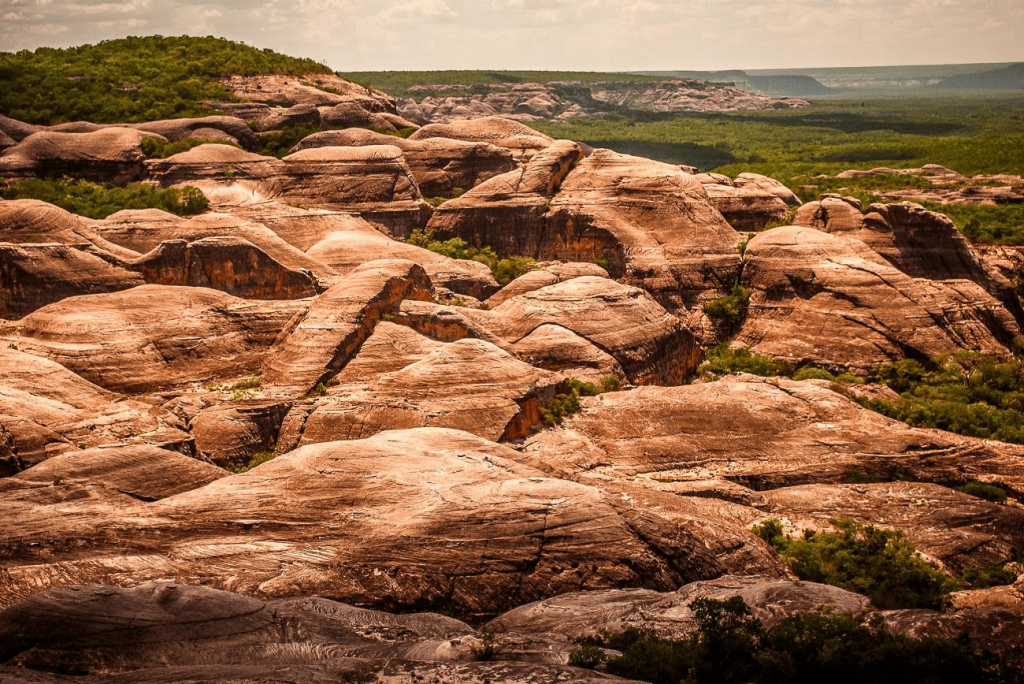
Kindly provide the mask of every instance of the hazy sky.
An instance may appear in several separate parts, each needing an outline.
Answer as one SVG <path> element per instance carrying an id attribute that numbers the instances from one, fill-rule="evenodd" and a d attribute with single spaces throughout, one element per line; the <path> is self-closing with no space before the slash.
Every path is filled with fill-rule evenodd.
<path id="1" fill-rule="evenodd" d="M 1024 61 L 1024 0 L 338 0 L 0 0 L 0 51 L 49 46 L 62 47 L 129 35 L 216 35 L 323 61 L 338 70 L 427 69 L 494 69 L 637 70 L 763 68 Z"/>

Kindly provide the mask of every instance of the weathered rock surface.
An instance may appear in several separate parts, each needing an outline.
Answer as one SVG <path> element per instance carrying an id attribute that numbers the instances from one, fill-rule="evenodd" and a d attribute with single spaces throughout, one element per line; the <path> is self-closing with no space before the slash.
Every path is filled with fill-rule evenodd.
<path id="1" fill-rule="evenodd" d="M 300 432 L 301 436 L 282 435 L 282 445 L 301 445 L 347 439 L 362 439 L 385 430 L 419 427 L 446 427 L 460 429 L 494 441 L 514 440 L 524 437 L 541 420 L 540 409 L 554 397 L 563 380 L 562 376 L 536 368 L 519 360 L 490 343 L 481 340 L 463 339 L 434 349 L 419 359 L 399 369 L 357 382 L 344 382 L 332 390 L 332 397 L 318 402 L 311 412 L 306 407 L 298 408 L 289 416 L 288 433 Z M 373 354 L 378 344 L 363 352 Z M 300 413 L 309 413 L 303 421 Z"/>
<path id="2" fill-rule="evenodd" d="M 764 229 L 767 225 L 785 222 L 790 216 L 789 206 L 800 206 L 800 200 L 792 191 L 780 182 L 760 174 L 748 173 L 741 173 L 734 179 L 722 174 L 712 173 L 702 173 L 695 176 L 699 180 L 718 209 L 735 229 L 747 231 L 758 231 Z"/>
<path id="3" fill-rule="evenodd" d="M 36 200 L 0 200 L 0 227 L 2 227 L 4 240 L 16 244 L 56 243 L 82 247 L 91 244 L 104 251 L 122 258 L 138 257 L 138 253 L 121 247 L 107 241 L 86 225 L 85 220 L 49 203 Z"/>
<path id="4" fill-rule="evenodd" d="M 737 340 L 760 353 L 797 362 L 808 362 L 837 369 L 865 370 L 904 357 L 928 358 L 938 354 L 966 349 L 1007 355 L 1007 346 L 1021 332 L 1013 318 L 997 300 L 974 282 L 965 280 L 934 281 L 910 277 L 893 267 L 859 240 L 836 237 L 811 228 L 783 227 L 759 234 L 748 243 L 744 258 L 743 280 L 751 289 L 749 309 Z"/>
<path id="5" fill-rule="evenodd" d="M 545 431 L 530 439 L 526 450 L 554 472 L 611 481 L 646 475 L 648 479 L 637 480 L 652 488 L 672 492 L 681 484 L 725 480 L 761 491 L 796 485 L 838 484 L 855 473 L 887 481 L 901 473 L 910 479 L 958 486 L 971 479 L 996 482 L 1014 492 L 1024 485 L 1024 451 L 1017 446 L 959 436 L 935 430 L 916 429 L 884 417 L 829 389 L 825 381 L 795 381 L 735 374 L 716 382 L 673 387 L 644 387 L 582 399 L 583 410 L 558 429 Z M 765 499 L 750 493 L 745 503 L 760 507 Z M 710 493 L 715 499 L 732 497 L 721 489 Z"/>
<path id="6" fill-rule="evenodd" d="M 144 501 L 153 501 L 201 487 L 229 474 L 222 469 L 183 454 L 149 445 L 115 446 L 69 451 L 40 463 L 18 474 L 10 480 L 0 480 L 0 490 L 9 485 L 34 485 L 40 487 L 57 487 L 66 483 L 85 487 L 98 486 Z"/>
<path id="7" fill-rule="evenodd" d="M 915 187 L 893 190 L 880 190 L 879 194 L 891 201 L 930 202 L 942 204 L 985 205 L 991 206 L 1024 202 L 1024 178 L 1018 175 L 1001 174 L 966 177 L 956 171 L 937 164 L 927 164 L 920 168 L 904 169 L 878 168 L 870 170 L 850 170 L 839 173 L 835 178 L 850 179 L 876 175 L 895 175 L 915 177 L 925 181 L 924 187 Z"/>
<path id="8" fill-rule="evenodd" d="M 200 453 L 218 465 L 229 465 L 244 466 L 256 452 L 274 450 L 283 421 L 291 406 L 291 402 L 268 399 L 237 399 L 200 410 L 190 421 L 190 430 L 195 439 L 196 448 Z"/>
<path id="9" fill-rule="evenodd" d="M 452 197 L 458 190 L 465 191 L 494 176 L 513 170 L 516 166 L 511 152 L 505 148 L 482 142 L 470 142 L 440 137 L 408 140 L 361 128 L 352 128 L 344 130 L 319 132 L 301 140 L 292 151 L 329 146 L 353 146 L 392 145 L 401 149 L 420 190 L 424 197 Z"/>
<path id="10" fill-rule="evenodd" d="M 250 299 L 297 299 L 313 296 L 317 292 L 315 279 L 311 274 L 289 268 L 270 257 L 258 247 L 244 238 L 232 237 L 211 237 L 189 242 L 182 240 L 166 241 L 130 264 L 146 282 L 165 285 L 175 285 L 216 289 L 238 297 Z"/>
<path id="11" fill-rule="evenodd" d="M 10 665 L 0 670 L 0 680 L 8 673 L 22 681 L 64 681 L 63 677 L 47 680 L 45 672 L 75 672 L 77 681 L 193 681 L 274 681 L 283 678 L 293 682 L 338 681 L 409 683 L 425 678 L 443 683 L 494 681 L 537 684 L 578 683 L 625 680 L 560 665 L 513 662 L 474 662 L 473 649 L 482 649 L 482 635 L 461 621 L 435 614 L 392 615 L 319 598 L 262 601 L 210 588 L 154 581 L 131 589 L 90 585 L 56 589 L 15 606 L 2 614 L 6 625 L 17 624 L 21 629 L 0 632 L 6 637 L 0 661 Z"/>
<path id="12" fill-rule="evenodd" d="M 689 326 L 698 331 L 705 321 L 700 302 L 724 295 L 739 275 L 740 259 L 737 247 L 742 238 L 724 219 L 696 178 L 673 166 L 603 150 L 596 150 L 574 169 L 555 167 L 563 173 L 551 173 L 551 166 L 539 164 L 554 146 L 530 160 L 522 176 L 537 180 L 523 188 L 510 175 L 495 177 L 464 195 L 440 206 L 427 226 L 439 236 L 458 236 L 473 244 L 489 244 L 501 253 L 571 261 L 601 261 L 614 278 L 649 291 L 668 310 L 686 315 Z M 557 193 L 549 200 L 544 193 Z"/>
<path id="13" fill-rule="evenodd" d="M 305 305 L 298 301 L 265 302 L 240 299 L 218 291 L 202 288 L 146 285 L 122 292 L 74 297 L 46 306 L 20 320 L 6 335 L 25 351 L 47 357 L 103 387 L 119 391 L 146 392 L 241 375 L 258 369 L 263 355 L 289 321 Z"/>
<path id="14" fill-rule="evenodd" d="M 432 300 L 432 286 L 423 269 L 412 262 L 403 260 L 382 260 L 368 263 L 350 273 L 316 299 L 305 314 L 291 325 L 264 361 L 264 377 L 267 382 L 294 389 L 299 394 L 307 392 L 339 372 L 355 354 L 379 321 L 405 299 Z"/>
<path id="15" fill-rule="evenodd" d="M 88 380 L 51 361 L 13 349 L 5 341 L 0 347 L 0 423 L 6 436 L 7 448 L 23 467 L 27 467 L 68 451 L 129 442 L 165 446 L 185 451 L 191 450 L 191 440 L 180 421 L 170 414 L 146 403 L 130 400 L 96 386 Z"/>
<path id="16" fill-rule="evenodd" d="M 468 142 L 485 143 L 509 149 L 517 159 L 526 160 L 538 151 L 551 145 L 553 139 L 521 123 L 502 117 L 485 116 L 480 118 L 425 125 L 410 136 L 408 140 L 421 141 L 434 138 L 444 138 Z"/>
<path id="17" fill-rule="evenodd" d="M 71 296 L 118 291 L 141 285 L 146 282 L 140 274 L 113 266 L 102 259 L 62 244 L 13 244 L 0 242 L 0 317 L 20 317 L 49 304 Z"/>
<path id="18" fill-rule="evenodd" d="M 142 139 L 153 134 L 121 127 L 106 127 L 89 133 L 74 133 L 43 131 L 32 134 L 0 154 L 0 176 L 22 177 L 35 175 L 56 176 L 68 175 L 106 182 L 126 182 L 141 179 L 145 157 L 141 147 Z"/>
<path id="19" fill-rule="evenodd" d="M 148 133 L 154 133 L 170 141 L 179 141 L 188 139 L 207 140 L 224 140 L 240 144 L 247 147 L 257 142 L 253 133 L 243 120 L 230 116 L 209 116 L 207 117 L 172 119 L 132 124 L 128 126 Z"/>
<path id="20" fill-rule="evenodd" d="M 268 598 L 319 594 L 356 598 L 368 604 L 419 607 L 442 605 L 460 612 L 492 612 L 570 591 L 631 586 L 665 590 L 723 574 L 722 566 L 697 539 L 650 511 L 633 510 L 628 504 L 592 488 L 543 476 L 538 470 L 515 463 L 516 452 L 468 434 L 450 430 L 425 428 L 381 433 L 369 439 L 306 446 L 240 475 L 222 478 L 201 488 L 146 504 L 103 490 L 85 490 L 69 482 L 60 489 L 26 486 L 0 523 L 6 543 L 0 553 L 6 569 L 0 603 L 4 608 L 53 586 L 86 583 L 139 583 L 166 576 Z"/>

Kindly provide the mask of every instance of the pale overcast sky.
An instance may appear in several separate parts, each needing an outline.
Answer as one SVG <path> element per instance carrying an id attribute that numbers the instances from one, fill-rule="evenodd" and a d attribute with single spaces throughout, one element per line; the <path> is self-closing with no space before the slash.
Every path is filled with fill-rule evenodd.
<path id="1" fill-rule="evenodd" d="M 0 51 L 67 46 L 132 35 L 215 35 L 322 61 L 338 70 L 454 69 L 658 70 L 854 66 L 1024 61 L 1024 0 L 294 0 L 0 0 Z"/>

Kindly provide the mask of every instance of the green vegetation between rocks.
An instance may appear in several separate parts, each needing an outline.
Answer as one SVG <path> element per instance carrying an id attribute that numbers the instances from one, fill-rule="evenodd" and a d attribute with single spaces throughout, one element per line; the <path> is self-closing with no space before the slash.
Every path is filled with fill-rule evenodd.
<path id="1" fill-rule="evenodd" d="M 454 259 L 469 260 L 482 263 L 490 269 L 499 284 L 505 285 L 533 268 L 534 259 L 523 256 L 500 257 L 489 245 L 481 248 L 469 247 L 465 241 L 458 237 L 443 241 L 436 240 L 432 231 L 423 232 L 417 228 L 405 242 Z"/>
<path id="2" fill-rule="evenodd" d="M 229 465 L 226 469 L 231 472 L 237 474 L 245 473 L 254 468 L 273 459 L 277 454 L 273 451 L 262 451 L 255 454 L 245 466 L 233 466 Z"/>
<path id="3" fill-rule="evenodd" d="M 769 519 L 754 527 L 754 533 L 773 546 L 796 576 L 804 580 L 832 585 L 868 596 L 878 609 L 924 608 L 940 609 L 948 593 L 960 587 L 937 568 L 917 556 L 913 545 L 901 532 L 866 526 L 850 519 L 833 519 L 829 521 L 836 532 L 806 532 L 803 539 L 792 539 L 784 535 L 780 520 Z"/>
<path id="4" fill-rule="evenodd" d="M 330 73 L 331 69 L 312 60 L 289 57 L 267 49 L 261 50 L 241 43 L 215 38 L 149 36 L 133 37 L 64 49 L 44 48 L 14 53 L 0 53 L 0 114 L 31 123 L 51 125 L 69 121 L 84 120 L 102 123 L 147 121 L 188 116 L 201 116 L 212 113 L 199 103 L 204 100 L 234 101 L 236 97 L 216 79 L 230 75 Z"/>
<path id="5" fill-rule="evenodd" d="M 737 281 L 728 294 L 720 298 L 704 303 L 703 308 L 705 313 L 712 318 L 725 319 L 735 324 L 745 316 L 749 304 L 750 290 L 744 287 Z"/>
<path id="6" fill-rule="evenodd" d="M 863 383 L 864 379 L 848 373 L 833 374 L 826 370 L 811 366 L 802 366 L 798 367 L 784 361 L 777 361 L 752 351 L 749 347 L 733 346 L 728 342 L 707 348 L 704 353 L 705 361 L 697 368 L 697 375 L 706 380 L 714 380 L 732 373 L 747 373 L 764 377 L 788 377 L 795 380 L 822 379 L 842 383 Z"/>
<path id="7" fill-rule="evenodd" d="M 258 147 L 250 151 L 260 154 L 280 158 L 287 156 L 292 148 L 304 138 L 320 131 L 319 128 L 309 123 L 299 123 L 285 128 L 277 132 L 258 134 Z"/>
<path id="8" fill-rule="evenodd" d="M 147 183 L 132 183 L 123 188 L 108 184 L 101 185 L 82 180 L 63 178 L 56 180 L 35 179 L 24 181 L 8 182 L 0 181 L 0 197 L 7 200 L 22 199 L 38 199 L 58 206 L 72 213 L 94 219 L 102 219 L 120 210 L 156 208 L 178 215 L 189 215 L 201 213 L 208 208 L 208 200 L 198 188 L 190 186 L 162 189 Z"/>
<path id="9" fill-rule="evenodd" d="M 620 380 L 614 376 L 604 376 L 597 384 L 572 378 L 568 379 L 568 392 L 559 393 L 539 411 L 543 422 L 546 426 L 553 427 L 561 424 L 564 419 L 578 412 L 581 408 L 579 400 L 581 396 L 596 396 L 606 392 L 618 391 L 620 387 Z"/>
<path id="10" fill-rule="evenodd" d="M 207 144 L 222 144 L 236 147 L 238 146 L 228 141 L 218 140 L 203 140 L 191 138 L 175 142 L 169 142 L 159 138 L 147 137 L 141 141 L 141 149 L 147 158 L 152 158 L 163 159 L 189 150 L 200 145 Z"/>
<path id="11" fill-rule="evenodd" d="M 666 640 L 635 628 L 587 640 L 570 655 L 569 665 L 602 669 L 617 676 L 660 684 L 821 684 L 855 684 L 890 681 L 961 684 L 967 682 L 1008 684 L 1021 681 L 1021 673 L 1002 658 L 987 652 L 978 654 L 966 633 L 954 639 L 935 637 L 915 638 L 887 631 L 877 616 L 864 625 L 855 616 L 836 614 L 827 607 L 815 613 L 792 615 L 766 629 L 742 598 L 736 596 L 724 601 L 701 597 L 691 605 L 698 627 L 683 640 Z M 606 655 L 604 648 L 620 651 L 621 655 Z"/>
<path id="12" fill-rule="evenodd" d="M 1024 443 L 1024 359 L 1016 357 L 1006 360 L 975 352 L 960 352 L 934 357 L 928 366 L 916 360 L 906 359 L 874 370 L 871 380 L 885 384 L 901 395 L 896 401 L 880 398 L 859 400 L 865 407 L 917 427 L 937 428 L 969 436 L 994 439 L 1014 443 Z"/>

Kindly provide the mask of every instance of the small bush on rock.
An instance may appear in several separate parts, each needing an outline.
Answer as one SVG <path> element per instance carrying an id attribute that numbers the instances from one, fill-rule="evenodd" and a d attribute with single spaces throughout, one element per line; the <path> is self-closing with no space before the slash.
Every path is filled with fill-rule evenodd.
<path id="1" fill-rule="evenodd" d="M 570 653 L 570 665 L 603 669 L 617 676 L 660 684 L 821 684 L 851 684 L 892 681 L 962 684 L 968 682 L 1008 684 L 1020 681 L 1020 672 L 1003 658 L 976 651 L 966 634 L 954 639 L 935 637 L 916 638 L 888 632 L 877 618 L 863 625 L 857 618 L 824 608 L 815 613 L 791 615 L 766 629 L 739 595 L 724 601 L 701 597 L 691 605 L 698 627 L 683 640 L 667 640 L 632 627 L 621 633 L 605 633 L 597 638 L 585 640 L 581 648 Z M 608 657 L 601 647 L 620 651 L 621 655 Z"/>
<path id="2" fill-rule="evenodd" d="M 516 256 L 502 258 L 490 247 L 469 247 L 465 241 L 457 237 L 444 241 L 435 240 L 433 231 L 424 232 L 420 230 L 414 230 L 406 242 L 413 245 L 421 247 L 450 258 L 475 261 L 485 264 L 492 272 L 495 279 L 504 286 L 516 278 L 533 269 L 534 260 L 530 257 Z"/>
<path id="3" fill-rule="evenodd" d="M 745 316 L 749 302 L 750 291 L 736 281 L 729 294 L 717 299 L 704 303 L 704 312 L 711 318 L 727 319 L 735 324 Z"/>
<path id="4" fill-rule="evenodd" d="M 958 587 L 935 567 L 917 556 L 913 544 L 907 540 L 902 532 L 867 526 L 850 519 L 833 519 L 829 521 L 836 532 L 806 532 L 804 539 L 791 539 L 785 535 L 778 520 L 770 519 L 754 527 L 753 531 L 777 550 L 791 570 L 802 580 L 828 584 L 866 595 L 879 609 L 920 608 L 941 608 L 946 594 Z"/>

